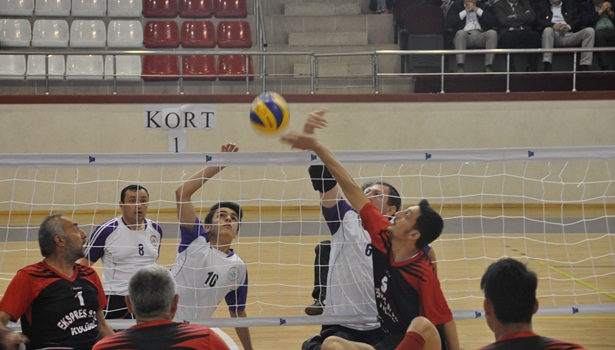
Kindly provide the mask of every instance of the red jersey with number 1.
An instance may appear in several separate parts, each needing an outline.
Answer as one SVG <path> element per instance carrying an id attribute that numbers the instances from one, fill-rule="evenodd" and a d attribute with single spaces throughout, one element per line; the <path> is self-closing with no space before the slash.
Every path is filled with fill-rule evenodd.
<path id="1" fill-rule="evenodd" d="M 27 349 L 36 349 L 48 347 L 61 347 L 77 349 L 90 349 L 96 342 L 99 336 L 97 320 L 97 312 L 103 309 L 107 302 L 101 282 L 95 270 L 87 266 L 75 264 L 74 273 L 70 278 L 63 276 L 43 260 L 39 263 L 27 266 L 19 270 L 8 286 L 0 305 L 1 310 L 11 315 L 13 321 L 21 319 L 22 332 L 30 339 L 26 345 Z"/>

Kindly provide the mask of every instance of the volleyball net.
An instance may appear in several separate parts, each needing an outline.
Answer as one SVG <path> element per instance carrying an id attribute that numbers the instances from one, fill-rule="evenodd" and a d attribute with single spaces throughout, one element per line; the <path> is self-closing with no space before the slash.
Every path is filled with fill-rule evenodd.
<path id="1" fill-rule="evenodd" d="M 438 275 L 445 295 L 456 318 L 481 318 L 483 295 L 478 284 L 487 265 L 502 257 L 513 257 L 525 262 L 539 275 L 540 314 L 560 314 L 615 312 L 615 147 L 572 147 L 566 148 L 352 151 L 334 152 L 359 184 L 372 180 L 386 181 L 397 188 L 405 206 L 414 205 L 424 198 L 445 218 L 444 234 L 432 244 L 437 256 Z M 147 217 L 159 223 L 164 231 L 158 264 L 171 268 L 176 256 L 179 237 L 174 189 L 202 166 L 226 166 L 224 170 L 206 183 L 192 198 L 201 220 L 212 205 L 219 201 L 235 201 L 243 207 L 244 215 L 238 239 L 233 244 L 234 251 L 246 262 L 249 274 L 248 319 L 230 319 L 223 301 L 211 321 L 197 322 L 216 327 L 322 324 L 372 321 L 375 315 L 306 316 L 303 309 L 313 302 L 315 244 L 329 238 L 329 231 L 320 213 L 318 193 L 313 190 L 307 169 L 311 164 L 322 164 L 312 152 L 268 152 L 157 154 L 2 154 L 0 160 L 0 295 L 19 268 L 41 260 L 37 234 L 39 225 L 47 215 L 60 212 L 72 217 L 88 235 L 100 224 L 121 214 L 118 204 L 121 189 L 130 184 L 139 184 L 149 190 L 150 200 Z M 98 262 L 95 266 L 101 274 L 103 269 Z M 122 328 L 122 320 L 113 324 Z"/>

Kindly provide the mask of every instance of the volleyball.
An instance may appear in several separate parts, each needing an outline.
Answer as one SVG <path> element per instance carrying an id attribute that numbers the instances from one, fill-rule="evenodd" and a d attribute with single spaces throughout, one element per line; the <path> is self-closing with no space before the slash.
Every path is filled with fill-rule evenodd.
<path id="1" fill-rule="evenodd" d="M 261 135 L 268 136 L 275 136 L 283 132 L 286 128 L 288 126 L 290 115 L 288 106 L 284 98 L 279 94 L 275 92 L 263 92 L 254 99 L 250 111 L 250 123 L 254 130 Z"/>

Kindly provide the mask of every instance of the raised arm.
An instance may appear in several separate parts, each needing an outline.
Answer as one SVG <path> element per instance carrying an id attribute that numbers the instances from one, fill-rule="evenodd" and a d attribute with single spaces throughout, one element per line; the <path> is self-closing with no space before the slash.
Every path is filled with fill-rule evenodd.
<path id="1" fill-rule="evenodd" d="M 297 148 L 305 150 L 311 150 L 316 153 L 321 160 L 329 170 L 337 182 L 351 206 L 359 213 L 364 205 L 369 203 L 369 199 L 363 192 L 361 188 L 357 185 L 352 177 L 335 157 L 331 151 L 323 144 L 317 140 L 314 134 L 292 132 L 282 136 L 281 141 L 285 143 L 290 144 L 293 148 Z M 308 119 L 316 115 L 324 116 L 326 109 L 322 109 L 311 113 Z M 325 120 L 324 125 L 327 125 Z"/>
<path id="2" fill-rule="evenodd" d="M 180 225 L 191 231 L 194 227 L 194 224 L 197 217 L 195 208 L 190 197 L 197 191 L 211 178 L 220 172 L 225 167 L 209 166 L 203 168 L 194 174 L 180 185 L 176 190 L 177 213 Z M 236 152 L 240 149 L 233 143 L 227 143 L 221 146 L 221 152 Z"/>

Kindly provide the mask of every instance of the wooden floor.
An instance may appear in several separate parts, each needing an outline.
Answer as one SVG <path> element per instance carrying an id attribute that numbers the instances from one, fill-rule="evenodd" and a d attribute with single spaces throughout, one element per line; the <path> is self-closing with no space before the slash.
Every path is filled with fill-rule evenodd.
<path id="1" fill-rule="evenodd" d="M 438 273 L 452 310 L 482 310 L 482 296 L 479 286 L 479 279 L 488 264 L 502 256 L 512 256 L 523 260 L 544 279 L 539 283 L 539 300 L 542 306 L 585 304 L 598 304 L 613 305 L 615 288 L 613 253 L 615 242 L 607 235 L 537 235 L 501 236 L 461 235 L 447 234 L 433 244 L 438 256 Z M 236 251 L 247 262 L 250 275 L 250 289 L 247 312 L 253 317 L 304 316 L 303 308 L 313 302 L 310 295 L 313 281 L 314 244 L 322 238 L 317 236 L 241 238 L 235 244 Z M 612 349 L 615 342 L 615 314 L 579 314 L 572 316 L 535 316 L 535 331 L 544 335 L 580 343 L 590 349 Z M 303 341 L 319 331 L 319 325 L 308 326 L 251 327 L 254 348 L 276 350 L 299 349 Z M 3 259 L 0 266 L 0 291 L 4 290 L 9 280 L 19 267 L 41 260 L 37 243 L 5 242 L 0 248 Z M 493 341 L 493 337 L 483 318 L 457 320 L 457 327 L 463 349 L 475 349 Z M 177 240 L 165 239 L 158 264 L 170 266 L 175 258 Z M 217 318 L 228 318 L 226 307 L 220 307 L 213 316 Z M 233 328 L 220 327 L 239 344 Z M 591 262 L 584 260 L 586 256 L 593 256 Z"/>

